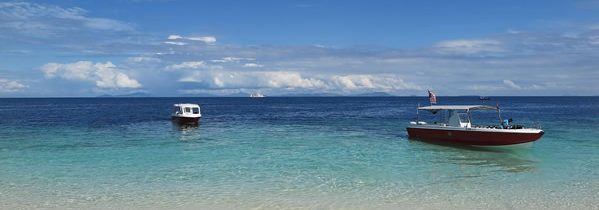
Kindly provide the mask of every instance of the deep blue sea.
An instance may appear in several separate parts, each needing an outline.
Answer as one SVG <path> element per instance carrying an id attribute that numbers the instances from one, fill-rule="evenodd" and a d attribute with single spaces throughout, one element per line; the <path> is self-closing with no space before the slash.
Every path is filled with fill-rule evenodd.
<path id="1" fill-rule="evenodd" d="M 540 124 L 546 134 L 530 148 L 516 149 L 489 149 L 438 145 L 407 139 L 406 126 L 415 116 L 417 104 L 427 104 L 425 97 L 291 97 L 268 97 L 264 98 L 82 98 L 0 99 L 0 209 L 599 209 L 599 97 L 492 97 L 488 104 L 501 104 L 503 115 L 523 124 Z M 169 116 L 173 103 L 200 103 L 203 116 L 199 127 L 180 127 L 172 124 Z M 481 104 L 477 97 L 439 97 L 439 104 Z"/>

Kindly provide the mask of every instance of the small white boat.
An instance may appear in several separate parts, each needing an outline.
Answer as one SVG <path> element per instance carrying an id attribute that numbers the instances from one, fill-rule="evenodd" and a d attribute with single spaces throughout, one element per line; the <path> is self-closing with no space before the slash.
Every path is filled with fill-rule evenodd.
<path id="1" fill-rule="evenodd" d="M 250 93 L 250 97 L 255 98 L 261 98 L 266 96 L 262 93 L 260 92 L 256 92 L 251 94 Z"/>
<path id="2" fill-rule="evenodd" d="M 197 124 L 201 117 L 200 106 L 197 104 L 181 103 L 183 104 L 174 104 L 174 107 L 173 112 L 171 116 L 171 119 L 175 122 L 179 124 Z"/>

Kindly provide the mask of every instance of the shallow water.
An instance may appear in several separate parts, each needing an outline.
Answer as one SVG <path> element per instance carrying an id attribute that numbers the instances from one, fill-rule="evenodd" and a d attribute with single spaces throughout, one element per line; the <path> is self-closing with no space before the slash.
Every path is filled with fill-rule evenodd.
<path id="1" fill-rule="evenodd" d="M 599 123 L 599 97 L 494 97 L 490 103 L 500 102 L 506 117 L 511 117 L 520 123 L 540 123 L 545 131 L 545 136 L 528 149 L 492 149 L 436 145 L 407 139 L 405 127 L 414 116 L 417 103 L 426 104 L 426 98 L 408 97 L 374 98 L 337 98 L 92 98 L 70 99 L 0 99 L 0 209 L 37 208 L 60 209 L 98 209 L 115 208 L 124 209 L 171 208 L 194 209 L 502 209 L 599 209 L 596 199 L 599 195 L 599 130 L 592 126 Z M 181 127 L 170 124 L 169 113 L 172 103 L 188 102 L 201 104 L 203 117 L 199 127 Z M 480 103 L 475 97 L 438 98 L 443 103 L 452 104 Z"/>

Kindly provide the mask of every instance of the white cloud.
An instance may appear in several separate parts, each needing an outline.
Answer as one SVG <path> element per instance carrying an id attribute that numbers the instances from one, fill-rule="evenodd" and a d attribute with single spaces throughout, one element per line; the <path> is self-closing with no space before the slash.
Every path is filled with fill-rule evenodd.
<path id="1" fill-rule="evenodd" d="M 510 34 L 519 34 L 523 32 L 516 30 L 512 29 L 508 29 L 507 33 Z"/>
<path id="2" fill-rule="evenodd" d="M 372 89 L 382 91 L 390 91 L 397 90 L 414 89 L 412 90 L 423 89 L 417 85 L 410 83 L 404 81 L 403 79 L 396 75 L 386 74 L 373 75 L 365 74 L 354 74 L 356 75 L 332 76 L 332 82 L 342 89 L 345 90 L 349 90 Z"/>
<path id="3" fill-rule="evenodd" d="M 503 52 L 507 51 L 503 47 L 501 41 L 486 39 L 484 40 L 452 40 L 444 41 L 440 42 L 435 45 L 436 50 L 441 53 L 449 53 L 468 54 L 472 54 L 484 52 Z"/>
<path id="4" fill-rule="evenodd" d="M 169 71 L 180 70 L 222 70 L 224 66 L 216 65 L 210 65 L 203 61 L 189 61 L 187 62 L 181 62 L 183 63 L 169 65 L 165 67 L 165 70 Z"/>
<path id="5" fill-rule="evenodd" d="M 84 25 L 91 29 L 106 30 L 125 31 L 134 30 L 132 29 L 134 28 L 127 24 L 120 21 L 110 19 L 102 18 L 88 18 L 84 21 Z"/>
<path id="6" fill-rule="evenodd" d="M 513 89 L 517 89 L 518 90 L 523 88 L 521 86 L 514 83 L 513 81 L 509 80 L 503 80 L 503 83 L 508 87 Z"/>
<path id="7" fill-rule="evenodd" d="M 297 72 L 280 71 L 252 72 L 239 72 L 217 71 L 195 71 L 190 74 L 183 77 L 178 81 L 187 82 L 192 82 L 201 83 L 212 88 L 224 88 L 228 89 L 239 88 L 299 88 L 303 89 L 328 88 L 328 86 L 321 80 L 314 78 L 307 78 L 302 76 Z"/>
<path id="8" fill-rule="evenodd" d="M 579 37 L 579 34 L 572 32 L 567 32 L 563 34 L 562 37 L 567 38 L 575 39 Z"/>
<path id="9" fill-rule="evenodd" d="M 200 36 L 196 37 L 189 37 L 186 39 L 194 41 L 199 41 L 203 42 L 207 44 L 212 44 L 216 42 L 216 38 L 213 36 Z"/>
<path id="10" fill-rule="evenodd" d="M 188 44 L 183 42 L 182 42 L 166 41 L 162 43 L 167 44 L 174 45 L 183 46 Z"/>
<path id="11" fill-rule="evenodd" d="M 116 66 L 110 62 L 102 63 L 94 63 L 90 61 L 79 61 L 79 62 L 63 64 L 55 63 L 48 63 L 41 67 L 41 69 L 45 74 L 46 78 L 52 78 L 59 77 L 67 80 L 86 81 L 94 81 L 97 87 L 102 88 L 140 88 L 142 85 L 136 80 L 131 78 L 116 68 Z"/>
<path id="12" fill-rule="evenodd" d="M 212 36 L 195 36 L 185 37 L 180 35 L 176 35 L 172 34 L 174 35 L 170 35 L 166 38 L 169 40 L 186 40 L 203 42 L 206 44 L 214 44 L 216 41 L 216 37 Z M 177 43 L 181 43 L 183 42 L 179 42 Z"/>
<path id="13" fill-rule="evenodd" d="M 479 84 L 469 85 L 464 88 L 467 90 L 471 90 L 479 92 L 501 91 L 518 90 L 524 91 L 525 90 L 539 90 L 544 89 L 549 86 L 547 85 L 543 85 L 531 84 L 523 86 L 523 85 L 518 84 L 511 80 L 504 80 L 500 83 L 498 82 L 494 82 L 490 84 Z"/>
<path id="14" fill-rule="evenodd" d="M 251 58 L 233 57 L 224 57 L 220 59 L 211 60 L 211 62 L 220 63 L 238 62 L 243 61 L 254 61 L 255 59 L 256 58 Z"/>
<path id="15" fill-rule="evenodd" d="M 206 67 L 208 66 L 202 61 L 192 61 L 190 62 L 185 62 L 178 64 L 174 64 L 166 67 L 167 70 L 171 70 L 186 69 L 196 69 Z"/>
<path id="16" fill-rule="evenodd" d="M 96 81 L 96 85 L 101 88 L 138 88 L 142 86 L 135 80 L 130 78 L 123 73 L 115 69 L 116 66 L 109 62 L 104 64 L 98 63 L 94 65 L 96 68 L 95 75 L 100 79 Z"/>
<path id="17" fill-rule="evenodd" d="M 517 84 L 513 81 L 511 80 L 503 80 L 504 85 L 511 89 L 520 90 L 542 90 L 552 86 L 556 87 L 557 86 L 553 83 L 549 83 L 541 85 L 535 84 L 527 84 L 523 85 Z"/>
<path id="18" fill-rule="evenodd" d="M 336 75 L 304 76 L 298 72 L 290 71 L 265 71 L 249 72 L 227 71 L 193 71 L 182 77 L 179 81 L 199 83 L 204 87 L 208 88 L 227 89 L 238 89 L 242 88 L 251 89 L 259 89 L 263 88 L 276 89 L 292 89 L 311 90 L 341 92 L 346 92 L 381 91 L 395 92 L 401 90 L 418 90 L 422 88 L 417 85 L 406 82 L 397 75 L 385 74 L 368 75 L 364 74 L 356 75 Z"/>
<path id="19" fill-rule="evenodd" d="M 594 35 L 596 36 L 589 36 L 589 43 L 593 45 L 599 45 L 599 35 Z"/>
<path id="20" fill-rule="evenodd" d="M 112 31 L 132 31 L 133 27 L 129 24 L 121 21 L 103 18 L 87 17 L 87 11 L 78 7 L 64 8 L 57 6 L 51 6 L 33 3 L 23 2 L 0 2 L 0 29 L 8 29 L 7 32 L 33 36 L 41 38 L 46 38 L 57 35 L 67 35 L 79 30 L 86 29 Z"/>
<path id="21" fill-rule="evenodd" d="M 350 76 L 335 76 L 333 77 L 333 81 L 345 89 L 354 89 L 365 88 L 370 89 L 374 88 L 374 86 L 371 80 L 368 76 L 352 75 L 348 75 Z"/>
<path id="22" fill-rule="evenodd" d="M 253 63 L 247 63 L 243 65 L 243 67 L 250 68 L 257 68 L 262 67 L 264 66 L 259 64 Z"/>
<path id="23" fill-rule="evenodd" d="M 182 39 L 183 37 L 179 35 L 169 35 L 167 39 L 170 40 Z"/>
<path id="24" fill-rule="evenodd" d="M 161 60 L 161 59 L 153 57 L 139 56 L 135 57 L 131 57 L 127 58 L 127 61 L 131 63 L 143 63 L 160 62 Z"/>
<path id="25" fill-rule="evenodd" d="M 477 92 L 482 92 L 495 91 L 504 90 L 506 89 L 505 86 L 493 85 L 483 84 L 485 85 L 479 84 L 475 84 L 473 85 L 469 85 L 464 88 L 467 90 L 471 90 Z"/>
<path id="26" fill-rule="evenodd" d="M 266 72 L 259 74 L 260 78 L 258 78 L 261 83 L 266 84 L 266 87 L 275 88 L 301 88 L 306 89 L 323 88 L 327 88 L 327 85 L 321 80 L 313 78 L 307 78 L 303 77 L 297 72 Z"/>
<path id="27" fill-rule="evenodd" d="M 175 64 L 168 67 L 166 68 L 175 69 L 187 69 L 185 68 L 191 69 L 195 69 L 203 67 L 207 66 L 206 65 L 203 61 L 195 61 L 193 62 L 184 62 L 180 64 Z"/>
<path id="28" fill-rule="evenodd" d="M 26 88 L 28 87 L 28 86 L 19 81 L 16 80 L 0 79 L 0 92 L 6 93 L 7 92 L 14 92 L 21 91 Z"/>
<path id="29" fill-rule="evenodd" d="M 79 61 L 79 62 L 67 64 L 49 63 L 43 66 L 42 70 L 45 74 L 46 78 L 53 78 L 57 76 L 57 75 L 65 79 L 70 80 L 88 80 L 92 79 L 90 75 L 91 75 L 94 70 L 92 62 L 88 61 Z"/>

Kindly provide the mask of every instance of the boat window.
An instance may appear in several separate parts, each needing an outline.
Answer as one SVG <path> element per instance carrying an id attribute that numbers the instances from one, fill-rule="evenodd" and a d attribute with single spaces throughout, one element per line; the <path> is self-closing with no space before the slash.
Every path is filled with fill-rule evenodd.
<path id="1" fill-rule="evenodd" d="M 199 114 L 199 108 L 195 107 L 193 109 L 193 114 Z"/>
<path id="2" fill-rule="evenodd" d="M 192 110 L 188 107 L 186 107 L 185 110 L 186 113 L 190 113 L 191 111 Z"/>

